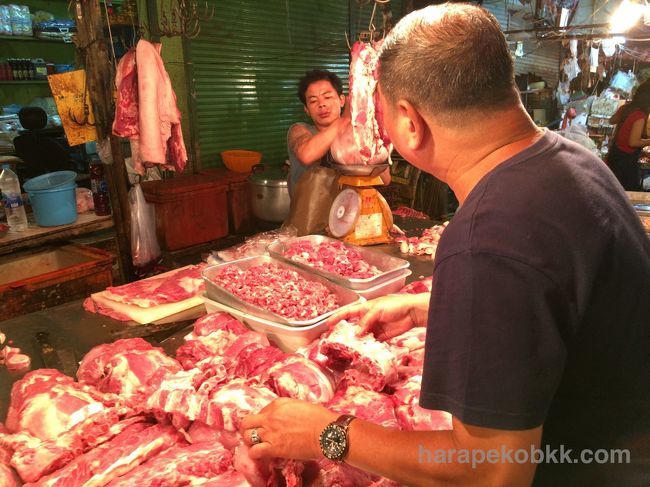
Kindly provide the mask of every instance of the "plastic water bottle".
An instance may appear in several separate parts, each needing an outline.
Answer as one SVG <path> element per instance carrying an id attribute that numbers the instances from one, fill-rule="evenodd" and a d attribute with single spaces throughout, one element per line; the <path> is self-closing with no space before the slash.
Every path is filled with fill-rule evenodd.
<path id="1" fill-rule="evenodd" d="M 11 170 L 9 164 L 3 164 L 0 176 L 0 186 L 8 224 L 11 230 L 20 232 L 28 230 L 28 224 L 23 201 L 22 199 L 19 180 L 15 173 Z"/>

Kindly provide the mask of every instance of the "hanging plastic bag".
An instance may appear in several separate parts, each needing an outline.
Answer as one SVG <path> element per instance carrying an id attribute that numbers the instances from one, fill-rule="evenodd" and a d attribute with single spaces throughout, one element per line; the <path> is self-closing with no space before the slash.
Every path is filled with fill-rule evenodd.
<path id="1" fill-rule="evenodd" d="M 618 71 L 614 76 L 610 84 L 610 88 L 618 90 L 629 97 L 636 83 L 636 76 L 629 70 L 626 74 L 622 71 Z"/>
<path id="2" fill-rule="evenodd" d="M 128 197 L 131 213 L 131 246 L 132 258 L 134 266 L 139 269 L 145 269 L 153 266 L 158 260 L 161 255 L 160 248 L 156 236 L 155 213 L 155 209 L 154 205 L 147 203 L 144 197 L 140 184 L 136 184 L 129 191 Z"/>

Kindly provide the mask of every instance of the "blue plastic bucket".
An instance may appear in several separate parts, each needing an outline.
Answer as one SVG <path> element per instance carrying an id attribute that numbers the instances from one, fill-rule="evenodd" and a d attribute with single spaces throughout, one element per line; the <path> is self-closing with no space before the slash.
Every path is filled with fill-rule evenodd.
<path id="1" fill-rule="evenodd" d="M 75 171 L 57 171 L 55 172 L 47 173 L 30 179 L 24 183 L 24 188 L 26 192 L 47 190 L 74 183 L 77 175 Z"/>
<path id="2" fill-rule="evenodd" d="M 36 222 L 40 226 L 55 226 L 69 224 L 75 222 L 77 218 L 76 193 L 76 183 L 71 183 L 44 190 L 32 191 L 27 190 Z"/>

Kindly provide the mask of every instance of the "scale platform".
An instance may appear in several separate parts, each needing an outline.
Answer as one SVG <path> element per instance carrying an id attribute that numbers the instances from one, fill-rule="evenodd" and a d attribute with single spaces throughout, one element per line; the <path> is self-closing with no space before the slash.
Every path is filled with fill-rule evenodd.
<path id="1" fill-rule="evenodd" d="M 348 166 L 335 164 L 333 168 L 339 173 L 339 184 L 343 189 L 335 199 L 330 209 L 329 218 L 329 231 L 331 235 L 348 243 L 356 245 L 372 245 L 391 242 L 389 231 L 393 224 L 392 213 L 385 199 L 374 187 L 383 184 L 380 175 L 390 164 L 366 165 L 352 165 Z"/>

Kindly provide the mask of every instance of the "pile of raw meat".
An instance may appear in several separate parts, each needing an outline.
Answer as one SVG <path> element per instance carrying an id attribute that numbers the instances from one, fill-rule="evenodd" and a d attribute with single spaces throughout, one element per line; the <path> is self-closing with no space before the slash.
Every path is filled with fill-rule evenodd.
<path id="1" fill-rule="evenodd" d="M 401 206 L 396 209 L 392 211 L 393 215 L 402 217 L 406 217 L 426 220 L 430 218 L 427 214 L 406 206 Z"/>
<path id="2" fill-rule="evenodd" d="M 17 347 L 13 347 L 5 344 L 6 338 L 4 333 L 0 332 L 0 366 L 4 365 L 9 371 L 17 371 L 29 369 L 31 365 L 31 360 L 29 356 L 22 353 L 21 349 Z M 0 481 L 0 486 L 2 485 Z"/>
<path id="3" fill-rule="evenodd" d="M 385 131 L 377 87 L 378 72 L 377 74 L 379 43 L 369 44 L 357 41 L 352 47 L 349 81 L 349 99 L 351 114 L 351 123 L 344 127 L 331 146 L 331 153 L 334 160 L 341 164 L 348 165 L 366 165 L 382 163 L 386 161 L 392 148 L 387 132 Z"/>
<path id="4" fill-rule="evenodd" d="M 323 242 L 315 245 L 306 240 L 300 240 L 290 244 L 282 254 L 287 258 L 308 265 L 318 270 L 325 271 L 349 278 L 365 279 L 380 274 L 380 270 L 363 259 L 360 252 L 356 249 L 349 247 L 341 242 Z"/>
<path id="5" fill-rule="evenodd" d="M 235 265 L 226 266 L 221 270 L 210 277 L 210 281 L 228 291 L 242 300 L 263 309 L 292 320 L 310 320 L 340 307 L 337 297 L 323 284 L 303 278 L 298 272 L 278 265 L 274 263 L 264 263 L 243 270 Z"/>
<path id="6" fill-rule="evenodd" d="M 302 462 L 277 459 L 270 462 L 252 461 L 238 431 L 243 416 L 258 412 L 277 397 L 290 397 L 322 404 L 336 411 L 351 414 L 388 427 L 410 430 L 451 429 L 449 414 L 421 409 L 418 404 L 424 345 L 424 328 L 416 328 L 383 344 L 370 336 L 357 337 L 355 325 L 342 321 L 328 333 L 304 349 L 288 355 L 270 344 L 265 336 L 255 332 L 225 313 L 213 313 L 198 319 L 173 358 L 138 337 L 95 347 L 81 361 L 76 380 L 51 369 L 34 370 L 14 385 L 5 425 L 0 424 L 0 485 L 67 486 L 201 485 L 218 486 L 301 486 L 303 468 L 318 472 L 317 486 L 389 486 L 397 484 L 331 461 Z"/>
<path id="7" fill-rule="evenodd" d="M 449 222 L 446 222 L 441 225 L 434 225 L 433 227 L 425 229 L 420 237 L 415 237 L 399 236 L 394 239 L 395 243 L 399 244 L 400 252 L 404 254 L 429 256 L 432 259 L 434 259 L 438 243 L 442 234 Z"/>
<path id="8" fill-rule="evenodd" d="M 118 287 L 109 287 L 102 293 L 104 297 L 113 302 L 136 306 L 143 308 L 149 308 L 165 304 L 176 303 L 191 298 L 204 291 L 205 285 L 201 273 L 207 265 L 202 263 L 197 265 L 185 267 L 177 271 L 154 277 L 137 281 Z M 87 311 L 103 314 L 117 320 L 130 321 L 130 317 L 121 314 L 115 310 L 107 307 L 89 297 L 84 301 L 83 306 Z"/>

